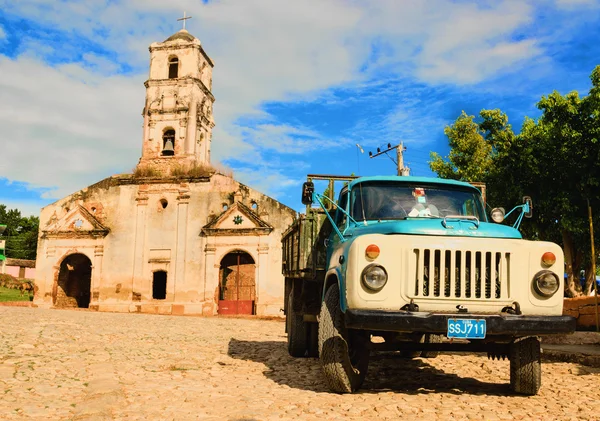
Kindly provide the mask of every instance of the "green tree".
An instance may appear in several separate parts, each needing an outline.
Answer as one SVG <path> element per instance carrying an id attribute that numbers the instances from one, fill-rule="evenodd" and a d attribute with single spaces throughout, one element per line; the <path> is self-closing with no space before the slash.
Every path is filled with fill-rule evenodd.
<path id="1" fill-rule="evenodd" d="M 463 111 L 457 119 L 452 125 L 445 128 L 444 132 L 449 139 L 450 153 L 445 159 L 433 151 L 431 155 L 430 168 L 442 178 L 476 181 L 483 180 L 488 173 L 492 162 L 492 148 L 485 140 L 479 126 L 474 120 L 474 116 L 469 116 Z"/>
<path id="2" fill-rule="evenodd" d="M 565 252 L 566 270 L 568 277 L 567 286 L 570 297 L 578 295 L 582 292 L 578 279 L 581 267 L 585 269 L 587 281 L 583 293 L 588 293 L 593 284 L 594 275 L 591 270 L 590 237 L 587 205 L 588 199 L 593 209 L 599 210 L 600 201 L 598 192 L 599 176 L 599 153 L 598 134 L 599 114 L 598 99 L 599 81 L 598 74 L 600 67 L 596 67 L 591 77 L 593 86 L 589 96 L 582 98 L 575 92 L 563 96 L 556 92 L 542 98 L 538 104 L 543 113 L 537 123 L 535 140 L 542 158 L 553 169 L 542 173 L 540 191 L 549 225 L 553 225 L 554 235 L 557 230 L 562 238 L 562 244 Z M 598 227 L 598 217 L 595 222 Z"/>
<path id="3" fill-rule="evenodd" d="M 2 236 L 6 241 L 6 256 L 12 258 L 36 260 L 39 222 L 39 218 L 34 216 L 27 217 L 23 217 L 18 209 L 7 209 L 6 205 L 0 204 L 0 224 L 5 224 L 7 227 Z"/>
<path id="4" fill-rule="evenodd" d="M 525 238 L 553 241 L 562 244 L 565 254 L 566 272 L 568 276 L 566 291 L 567 296 L 576 296 L 590 291 L 595 277 L 591 270 L 590 242 L 587 201 L 596 209 L 594 225 L 600 224 L 600 82 L 600 65 L 591 73 L 592 87 L 588 96 L 582 98 L 575 92 L 565 95 L 555 92 L 541 98 L 537 105 L 543 115 L 537 120 L 526 118 L 518 136 L 513 132 L 506 115 L 499 110 L 481 110 L 479 122 L 462 112 L 453 125 L 445 129 L 452 150 L 446 160 L 435 154 L 431 155 L 430 168 L 442 178 L 452 178 L 467 181 L 484 181 L 488 187 L 488 202 L 496 205 L 520 202 L 522 195 L 530 195 L 534 201 L 534 217 L 522 226 Z M 586 284 L 583 291 L 578 279 L 581 267 L 586 270 Z M 600 236 L 594 236 L 600 244 Z"/>

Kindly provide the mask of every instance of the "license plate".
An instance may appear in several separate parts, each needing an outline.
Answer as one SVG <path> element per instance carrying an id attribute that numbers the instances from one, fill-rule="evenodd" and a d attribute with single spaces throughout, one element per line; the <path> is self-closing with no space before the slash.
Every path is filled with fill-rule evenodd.
<path id="1" fill-rule="evenodd" d="M 486 335 L 486 320 L 468 319 L 448 319 L 447 337 L 450 338 L 475 339 L 484 339 Z"/>

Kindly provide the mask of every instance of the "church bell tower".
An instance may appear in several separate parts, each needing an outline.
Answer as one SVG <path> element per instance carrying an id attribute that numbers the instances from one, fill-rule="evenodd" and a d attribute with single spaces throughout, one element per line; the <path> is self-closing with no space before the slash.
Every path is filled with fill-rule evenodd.
<path id="1" fill-rule="evenodd" d="M 176 167 L 185 170 L 196 166 L 205 167 L 210 166 L 210 145 L 214 123 L 212 111 L 215 99 L 211 92 L 213 63 L 202 47 L 200 41 L 186 30 L 184 21 L 184 28 L 162 42 L 149 45 L 150 61 L 149 78 L 145 83 L 146 91 L 145 106 L 143 110 L 144 119 L 142 155 L 137 168 L 158 170 L 164 176 L 171 174 Z"/>

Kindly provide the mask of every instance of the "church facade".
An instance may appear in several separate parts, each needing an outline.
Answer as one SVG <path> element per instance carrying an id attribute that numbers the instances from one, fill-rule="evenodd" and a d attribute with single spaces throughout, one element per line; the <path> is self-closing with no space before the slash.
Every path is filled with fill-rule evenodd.
<path id="1" fill-rule="evenodd" d="M 139 312 L 170 314 L 243 314 L 278 315 L 283 305 L 284 283 L 281 271 L 281 235 L 297 216 L 294 210 L 214 169 L 210 166 L 210 149 L 214 124 L 212 112 L 215 99 L 211 92 L 213 63 L 198 40 L 183 29 L 162 42 L 150 45 L 150 69 L 143 112 L 142 154 L 134 173 L 112 176 L 43 208 L 41 212 L 36 272 L 37 291 L 34 301 L 40 307 L 81 307 L 104 311 Z"/>

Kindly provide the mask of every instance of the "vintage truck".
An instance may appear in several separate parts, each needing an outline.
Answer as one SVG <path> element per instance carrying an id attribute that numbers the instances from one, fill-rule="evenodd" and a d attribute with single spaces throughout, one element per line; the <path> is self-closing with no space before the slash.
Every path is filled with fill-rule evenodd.
<path id="1" fill-rule="evenodd" d="M 285 311 L 288 352 L 295 357 L 319 357 L 327 384 L 333 392 L 350 393 L 360 388 L 366 375 L 371 350 L 394 352 L 406 357 L 435 357 L 440 352 L 482 352 L 493 358 L 510 359 L 510 388 L 517 394 L 536 395 L 541 385 L 540 336 L 570 333 L 575 330 L 575 319 L 562 315 L 564 279 L 563 253 L 559 246 L 549 242 L 523 240 L 518 228 L 523 218 L 531 216 L 532 204 L 529 198 L 506 215 L 501 207 L 490 211 L 494 222 L 489 222 L 480 191 L 470 183 L 442 179 L 401 176 L 351 177 L 309 175 L 301 193 L 306 210 L 283 235 L 283 273 L 285 277 Z M 315 180 L 327 180 L 329 186 L 323 195 L 315 191 Z M 512 227 L 501 223 L 512 212 L 517 219 Z M 338 199 L 334 200 L 334 183 L 343 182 Z"/>

